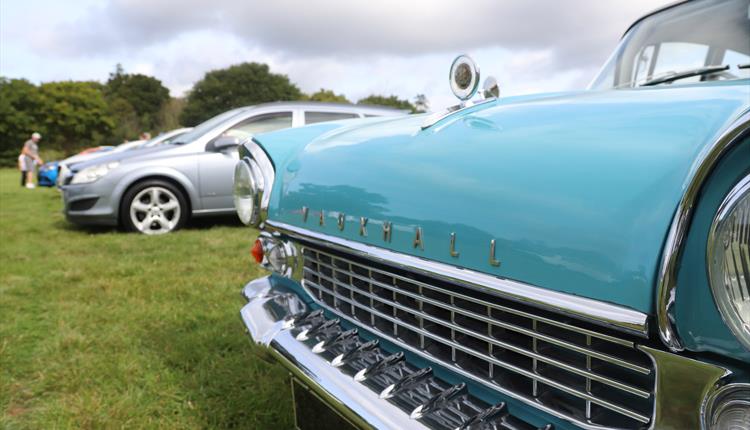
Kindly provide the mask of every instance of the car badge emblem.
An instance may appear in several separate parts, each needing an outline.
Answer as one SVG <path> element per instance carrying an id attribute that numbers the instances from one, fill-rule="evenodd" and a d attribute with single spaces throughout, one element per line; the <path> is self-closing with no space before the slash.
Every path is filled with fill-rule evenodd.
<path id="1" fill-rule="evenodd" d="M 456 233 L 451 233 L 450 236 L 450 249 L 449 249 L 451 257 L 458 258 L 460 254 L 456 251 L 455 247 L 456 243 Z"/>
<path id="2" fill-rule="evenodd" d="M 423 236 L 422 229 L 421 227 L 417 227 L 415 233 L 415 237 L 413 242 L 413 246 L 414 248 L 418 248 L 418 247 L 422 250 L 424 250 Z"/>
<path id="3" fill-rule="evenodd" d="M 501 263 L 500 261 L 495 258 L 496 242 L 493 238 L 490 242 L 489 264 L 495 267 L 499 267 Z"/>
<path id="4" fill-rule="evenodd" d="M 391 241 L 391 235 L 392 227 L 390 222 L 384 220 L 382 230 L 383 228 L 383 239 L 386 243 Z"/>

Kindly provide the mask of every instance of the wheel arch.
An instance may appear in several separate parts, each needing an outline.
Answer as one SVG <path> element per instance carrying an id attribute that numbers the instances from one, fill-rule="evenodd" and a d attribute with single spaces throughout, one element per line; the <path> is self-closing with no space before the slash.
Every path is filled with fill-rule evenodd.
<path id="1" fill-rule="evenodd" d="M 162 180 L 171 184 L 177 188 L 185 197 L 188 205 L 187 212 L 190 217 L 193 210 L 199 208 L 199 200 L 197 191 L 191 181 L 183 174 L 178 171 L 171 169 L 160 169 L 155 171 L 141 172 L 128 176 L 118 184 L 118 187 L 114 190 L 113 195 L 117 202 L 117 218 L 118 224 L 122 223 L 121 215 L 123 206 L 123 196 L 133 187 L 142 182 L 150 180 Z"/>

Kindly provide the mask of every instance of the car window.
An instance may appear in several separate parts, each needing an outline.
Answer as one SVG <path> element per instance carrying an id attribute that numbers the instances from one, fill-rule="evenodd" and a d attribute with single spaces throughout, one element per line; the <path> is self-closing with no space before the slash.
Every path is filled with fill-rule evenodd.
<path id="1" fill-rule="evenodd" d="M 226 130 L 222 135 L 227 136 L 235 137 L 241 140 L 256 134 L 287 128 L 292 126 L 292 112 L 280 112 L 265 114 L 249 118 Z"/>
<path id="2" fill-rule="evenodd" d="M 737 64 L 745 64 L 744 59 L 750 57 L 750 18 L 748 11 L 750 0 L 729 0 L 725 1 L 702 1 L 688 2 L 678 7 L 672 7 L 646 17 L 635 24 L 623 38 L 615 51 L 589 88 L 594 89 L 629 88 L 645 85 L 678 85 L 683 83 L 741 79 L 748 76 L 747 68 L 738 68 Z"/>
<path id="3" fill-rule="evenodd" d="M 642 82 L 653 77 L 660 76 L 681 71 L 703 67 L 705 64 L 709 49 L 709 46 L 701 44 L 678 42 L 667 42 L 657 45 L 650 45 L 643 48 L 641 52 L 637 57 L 633 67 L 634 73 L 632 82 Z M 689 78 L 683 79 L 682 82 L 700 81 L 701 75 Z"/>
<path id="4" fill-rule="evenodd" d="M 171 142 L 175 144 L 187 144 L 199 138 L 212 130 L 217 126 L 234 116 L 240 114 L 246 108 L 237 108 L 215 116 L 208 120 L 200 124 L 191 130 L 183 134 Z"/>
<path id="5" fill-rule="evenodd" d="M 668 42 L 660 44 L 659 55 L 653 69 L 651 76 L 657 76 L 689 69 L 703 67 L 706 63 L 709 46 L 702 44 L 678 42 Z M 696 76 L 693 78 L 686 78 L 681 82 L 699 81 L 702 77 Z"/>
<path id="6" fill-rule="evenodd" d="M 340 120 L 344 119 L 359 118 L 359 115 L 354 113 L 336 112 L 321 112 L 305 111 L 305 124 L 311 124 L 328 121 Z"/>
<path id="7" fill-rule="evenodd" d="M 745 67 L 741 69 L 737 67 L 740 65 L 745 65 L 750 64 L 750 55 L 743 54 L 733 50 L 726 50 L 725 52 L 723 64 L 728 64 L 730 67 L 730 72 L 742 78 L 750 78 L 750 68 Z"/>

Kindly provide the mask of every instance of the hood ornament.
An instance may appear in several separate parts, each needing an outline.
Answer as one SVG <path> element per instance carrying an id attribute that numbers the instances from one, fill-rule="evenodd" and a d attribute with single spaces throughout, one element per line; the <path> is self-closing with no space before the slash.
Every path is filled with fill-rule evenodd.
<path id="1" fill-rule="evenodd" d="M 485 79 L 480 95 L 481 99 L 477 101 L 470 100 L 477 94 L 479 88 L 480 76 L 479 68 L 470 56 L 463 54 L 455 58 L 451 65 L 449 75 L 449 82 L 451 90 L 456 97 L 460 100 L 460 103 L 443 110 L 430 115 L 422 126 L 422 130 L 428 128 L 436 123 L 458 111 L 480 104 L 498 100 L 500 91 L 496 78 L 489 76 Z"/>

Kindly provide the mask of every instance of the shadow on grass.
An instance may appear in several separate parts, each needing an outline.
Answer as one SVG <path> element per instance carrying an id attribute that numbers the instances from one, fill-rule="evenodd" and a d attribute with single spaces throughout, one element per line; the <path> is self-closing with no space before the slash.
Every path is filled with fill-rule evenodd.
<path id="1" fill-rule="evenodd" d="M 186 223 L 185 229 L 195 229 L 197 230 L 208 229 L 221 226 L 222 227 L 226 226 L 231 227 L 240 227 L 244 226 L 235 213 L 230 215 L 226 215 L 206 217 L 199 217 L 193 218 Z"/>
<path id="2" fill-rule="evenodd" d="M 205 230 L 217 227 L 243 227 L 243 225 L 236 215 L 223 215 L 221 216 L 191 218 L 182 229 L 187 230 Z M 85 225 L 75 224 L 64 220 L 59 220 L 54 223 L 55 227 L 66 231 L 87 234 L 97 234 L 117 232 L 130 233 L 120 227 Z"/>
<path id="3" fill-rule="evenodd" d="M 69 222 L 65 220 L 59 220 L 54 223 L 54 227 L 71 232 L 75 232 L 87 234 L 98 234 L 122 231 L 116 227 L 110 226 L 88 226 L 80 225 Z"/>

